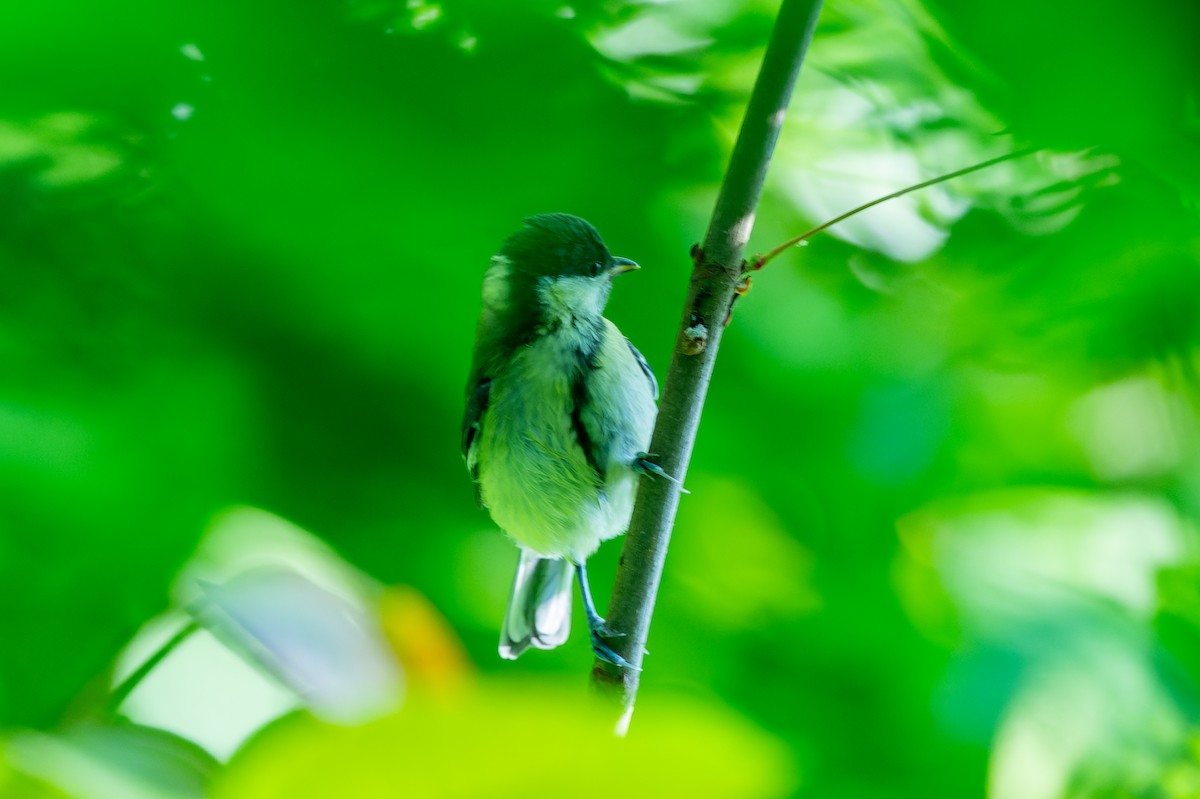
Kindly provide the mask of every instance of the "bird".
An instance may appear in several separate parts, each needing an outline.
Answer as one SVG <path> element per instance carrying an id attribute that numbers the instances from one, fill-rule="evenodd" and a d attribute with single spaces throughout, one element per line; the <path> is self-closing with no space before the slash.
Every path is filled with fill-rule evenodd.
<path id="1" fill-rule="evenodd" d="M 573 583 L 578 581 L 594 653 L 609 663 L 630 666 L 608 643 L 613 639 L 591 596 L 584 564 L 602 542 L 625 533 L 629 523 L 641 474 L 669 477 L 647 452 L 657 413 L 658 383 L 645 358 L 603 313 L 616 276 L 640 268 L 635 261 L 611 255 L 594 226 L 580 218 L 563 212 L 530 216 L 492 258 L 482 282 L 482 306 L 466 390 L 461 449 L 474 483 L 476 501 L 521 551 L 500 637 L 499 655 L 513 660 L 529 648 L 552 649 L 566 642 L 570 631 Z"/>

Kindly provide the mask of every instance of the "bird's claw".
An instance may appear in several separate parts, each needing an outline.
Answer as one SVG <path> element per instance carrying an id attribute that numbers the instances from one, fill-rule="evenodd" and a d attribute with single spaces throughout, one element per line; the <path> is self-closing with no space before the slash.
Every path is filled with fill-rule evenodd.
<path id="1" fill-rule="evenodd" d="M 622 668 L 637 671 L 642 671 L 622 657 L 606 643 L 606 639 L 612 638 L 623 637 L 625 633 L 614 633 L 609 631 L 601 619 L 598 624 L 590 628 L 592 650 L 599 659 Z"/>
<path id="2" fill-rule="evenodd" d="M 681 481 L 669 474 L 660 466 L 651 459 L 658 456 L 651 453 L 641 452 L 636 455 L 633 464 L 634 471 L 652 478 L 656 477 L 661 477 L 678 486 L 681 493 L 689 494 L 691 492 L 683 487 Z"/>

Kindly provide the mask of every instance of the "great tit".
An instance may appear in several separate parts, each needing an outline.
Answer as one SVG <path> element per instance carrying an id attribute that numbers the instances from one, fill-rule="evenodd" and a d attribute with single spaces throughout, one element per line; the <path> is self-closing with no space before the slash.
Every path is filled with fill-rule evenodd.
<path id="1" fill-rule="evenodd" d="M 612 256 L 591 224 L 568 214 L 545 214 L 525 219 L 525 226 L 506 240 L 483 277 L 482 304 L 462 426 L 462 451 L 475 484 L 477 502 L 488 509 L 494 521 L 520 548 L 520 558 L 500 638 L 499 654 L 513 660 L 529 647 L 548 649 L 561 645 L 570 634 L 572 575 L 578 578 L 595 653 L 611 663 L 629 665 L 605 643 L 607 632 L 590 596 L 584 564 L 601 542 L 624 533 L 629 523 L 640 473 L 662 473 L 646 453 L 655 420 L 658 386 L 649 365 L 629 340 L 602 314 L 616 275 L 639 268 L 634 261 Z"/>

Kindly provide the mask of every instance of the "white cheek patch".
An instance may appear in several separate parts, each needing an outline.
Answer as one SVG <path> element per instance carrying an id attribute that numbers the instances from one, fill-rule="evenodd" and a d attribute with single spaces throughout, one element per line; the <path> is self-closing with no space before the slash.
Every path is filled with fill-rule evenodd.
<path id="1" fill-rule="evenodd" d="M 497 255 L 492 258 L 491 265 L 484 276 L 482 288 L 482 297 L 484 305 L 497 310 L 506 308 L 509 304 L 509 290 L 508 285 L 511 272 L 511 260 L 501 255 Z"/>
<path id="2" fill-rule="evenodd" d="M 555 278 L 544 277 L 539 280 L 538 291 L 540 297 L 552 317 L 564 318 L 574 316 L 598 316 L 602 313 L 607 296 L 604 284 L 605 277 L 566 276 Z"/>

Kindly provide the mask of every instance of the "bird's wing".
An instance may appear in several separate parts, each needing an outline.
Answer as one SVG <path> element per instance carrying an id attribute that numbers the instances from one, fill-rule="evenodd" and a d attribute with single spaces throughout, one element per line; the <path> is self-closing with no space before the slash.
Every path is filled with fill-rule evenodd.
<path id="1" fill-rule="evenodd" d="M 490 378 L 483 377 L 468 385 L 467 402 L 462 425 L 462 452 L 472 478 L 475 482 L 475 498 L 478 505 L 483 506 L 480 486 L 478 481 L 479 475 L 479 445 L 478 436 L 482 418 L 487 409 L 489 399 L 491 382 Z"/>
<path id="2" fill-rule="evenodd" d="M 478 474 L 477 438 L 482 417 L 487 408 L 490 392 L 491 380 L 485 377 L 468 387 L 468 397 L 462 425 L 462 452 L 473 478 L 477 478 Z"/>
<path id="3" fill-rule="evenodd" d="M 657 381 L 647 361 L 628 338 L 625 339 L 635 359 L 648 380 L 650 385 L 653 399 L 657 401 L 659 397 L 659 389 Z"/>
<path id="4" fill-rule="evenodd" d="M 475 497 L 478 504 L 483 507 L 480 485 L 478 481 L 480 468 L 479 455 L 479 434 L 483 418 L 488 409 L 493 368 L 498 348 L 496 333 L 499 327 L 495 314 L 485 306 L 479 321 L 470 377 L 466 389 L 466 405 L 462 425 L 462 453 L 475 485 Z"/>
<path id="5" fill-rule="evenodd" d="M 606 479 L 605 464 L 607 453 L 602 451 L 601 442 L 594 439 L 589 430 L 583 414 L 589 403 L 586 372 L 581 372 L 573 378 L 571 385 L 571 397 L 570 420 L 577 442 L 594 474 L 598 485 L 603 485 Z"/>

